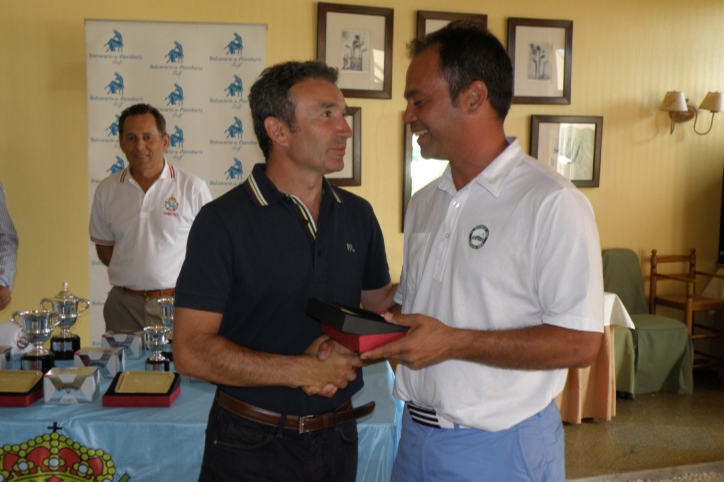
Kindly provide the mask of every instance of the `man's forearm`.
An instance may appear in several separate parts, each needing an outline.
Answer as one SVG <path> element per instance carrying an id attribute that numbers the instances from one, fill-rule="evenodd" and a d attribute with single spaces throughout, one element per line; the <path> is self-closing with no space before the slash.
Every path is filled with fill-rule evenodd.
<path id="1" fill-rule="evenodd" d="M 113 255 L 114 250 L 114 246 L 109 246 L 96 244 L 96 249 L 99 260 L 106 266 L 109 266 Z"/>
<path id="2" fill-rule="evenodd" d="M 363 308 L 369 311 L 380 312 L 388 311 L 395 305 L 394 300 L 394 296 L 397 290 L 398 284 L 389 284 L 386 286 L 377 290 L 362 291 L 361 298 L 361 303 Z"/>
<path id="3" fill-rule="evenodd" d="M 294 388 L 301 385 L 296 379 L 296 369 L 303 362 L 300 355 L 296 357 L 277 355 L 254 351 L 234 343 L 217 335 L 196 336 L 191 344 L 174 343 L 175 366 L 179 373 L 204 379 L 211 382 L 231 386 L 249 387 L 272 386 L 282 386 Z"/>
<path id="4" fill-rule="evenodd" d="M 575 330 L 549 325 L 536 326 L 512 330 L 496 331 L 454 330 L 450 338 L 450 346 L 451 358 L 477 362 L 496 367 L 529 370 L 540 370 L 564 368 L 580 368 L 589 366 L 596 357 L 600 348 L 602 337 L 602 333 Z"/>
<path id="5" fill-rule="evenodd" d="M 307 353 L 296 355 L 285 355 L 256 351 L 240 345 L 217 334 L 222 314 L 177 308 L 174 325 L 174 363 L 176 370 L 180 373 L 204 379 L 214 383 L 232 386 L 248 387 L 279 386 L 292 388 L 313 386 L 322 387 L 330 384 L 342 389 L 356 377 L 355 370 L 362 363 L 354 356 L 336 352 L 324 360 L 319 360 L 315 354 Z"/>
<path id="6" fill-rule="evenodd" d="M 422 368 L 449 360 L 463 360 L 502 368 L 540 370 L 588 366 L 598 354 L 602 338 L 602 333 L 575 330 L 549 325 L 540 325 L 511 330 L 489 331 L 451 328 L 434 318 L 419 314 L 386 314 L 387 321 L 410 327 L 407 335 L 397 341 L 363 354 L 362 360 L 375 360 L 385 358 L 393 358 L 415 369 Z"/>

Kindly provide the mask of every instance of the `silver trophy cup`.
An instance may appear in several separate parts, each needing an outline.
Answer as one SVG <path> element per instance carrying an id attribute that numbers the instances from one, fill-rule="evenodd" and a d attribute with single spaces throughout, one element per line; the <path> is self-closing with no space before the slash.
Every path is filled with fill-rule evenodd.
<path id="1" fill-rule="evenodd" d="M 40 303 L 41 308 L 58 313 L 61 319 L 59 324 L 60 330 L 59 334 L 51 338 L 51 349 L 56 359 L 63 360 L 72 360 L 76 351 L 80 349 L 80 337 L 70 332 L 70 328 L 74 325 L 78 317 L 88 309 L 90 305 L 89 300 L 76 297 L 67 290 L 68 282 L 63 282 L 63 289 L 55 297 L 42 299 Z"/>
<path id="2" fill-rule="evenodd" d="M 147 347 L 153 351 L 153 355 L 146 360 L 144 368 L 148 371 L 170 371 L 170 360 L 162 354 L 163 347 L 167 342 L 167 334 L 171 331 L 169 327 L 161 325 L 144 327 L 144 339 Z"/>
<path id="3" fill-rule="evenodd" d="M 169 328 L 169 333 L 167 334 L 168 344 L 164 348 L 162 354 L 171 361 L 173 361 L 172 345 L 173 337 L 174 302 L 175 298 L 172 296 L 158 298 L 157 301 L 161 307 L 161 318 L 163 325 Z"/>
<path id="4" fill-rule="evenodd" d="M 54 355 L 42 346 L 49 338 L 53 330 L 60 322 L 60 317 L 58 313 L 48 310 L 33 310 L 14 313 L 12 319 L 24 332 L 29 342 L 34 345 L 34 349 L 25 354 L 21 358 L 21 369 L 28 370 L 39 370 L 45 373 L 54 367 Z"/>

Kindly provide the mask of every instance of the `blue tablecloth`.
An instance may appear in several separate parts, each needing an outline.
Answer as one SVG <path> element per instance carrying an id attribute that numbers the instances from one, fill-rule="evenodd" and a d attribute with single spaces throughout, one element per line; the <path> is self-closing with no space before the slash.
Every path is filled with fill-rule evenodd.
<path id="1" fill-rule="evenodd" d="M 91 404 L 62 405 L 47 403 L 41 400 L 26 408 L 0 408 L 0 460 L 6 465 L 15 461 L 15 453 L 28 454 L 34 447 L 56 443 L 56 436 L 49 441 L 49 434 L 55 433 L 67 437 L 66 444 L 71 446 L 65 458 L 54 463 L 64 463 L 78 455 L 80 462 L 95 458 L 94 463 L 104 463 L 114 467 L 112 478 L 106 479 L 113 482 L 138 481 L 196 481 L 200 470 L 207 416 L 215 390 L 215 385 L 182 377 L 181 393 L 170 408 L 102 408 L 101 397 L 111 383 L 109 379 L 101 380 L 99 398 Z M 373 414 L 359 420 L 359 458 L 357 480 L 361 482 L 389 481 L 400 433 L 402 403 L 391 396 L 394 375 L 387 362 L 364 368 L 365 387 L 352 399 L 356 407 L 374 399 L 376 408 Z M 125 369 L 143 369 L 143 360 L 129 360 Z M 7 467 L 0 466 L 0 476 Z"/>

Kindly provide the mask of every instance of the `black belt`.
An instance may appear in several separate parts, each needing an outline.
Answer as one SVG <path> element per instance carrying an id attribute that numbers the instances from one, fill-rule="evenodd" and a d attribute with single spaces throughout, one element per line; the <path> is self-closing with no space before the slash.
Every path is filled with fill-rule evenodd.
<path id="1" fill-rule="evenodd" d="M 304 416 L 284 415 L 257 407 L 237 400 L 221 391 L 217 391 L 216 398 L 219 405 L 226 410 L 238 416 L 270 426 L 279 426 L 282 418 L 285 417 L 284 428 L 294 430 L 300 433 L 305 433 L 323 429 L 339 424 L 351 422 L 372 413 L 375 407 L 374 401 L 357 408 L 352 408 L 351 399 L 345 402 L 334 411 L 321 414 Z"/>

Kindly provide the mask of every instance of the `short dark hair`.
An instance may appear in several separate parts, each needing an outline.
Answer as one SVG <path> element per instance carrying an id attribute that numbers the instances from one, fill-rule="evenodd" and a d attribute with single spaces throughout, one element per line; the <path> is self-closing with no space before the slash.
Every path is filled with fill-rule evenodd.
<path id="1" fill-rule="evenodd" d="M 410 56 L 414 57 L 431 47 L 438 48 L 442 78 L 448 83 L 451 101 L 455 104 L 461 92 L 468 88 L 473 81 L 480 80 L 487 86 L 490 103 L 501 119 L 505 119 L 511 104 L 513 92 L 513 71 L 511 61 L 501 42 L 482 25 L 471 21 L 453 21 L 444 28 L 426 35 L 422 40 L 413 40 L 408 46 Z"/>
<path id="2" fill-rule="evenodd" d="M 151 114 L 154 116 L 157 129 L 162 136 L 166 136 L 166 122 L 164 116 L 154 107 L 148 104 L 135 104 L 123 110 L 119 118 L 118 124 L 119 130 L 119 136 L 123 136 L 123 126 L 127 117 L 131 116 Z"/>
<path id="3" fill-rule="evenodd" d="M 336 68 L 330 67 L 320 61 L 290 61 L 266 68 L 255 82 L 250 89 L 248 97 L 255 133 L 260 147 L 266 160 L 268 159 L 271 147 L 271 141 L 264 126 L 264 120 L 270 116 L 274 117 L 287 124 L 293 132 L 296 128 L 295 121 L 295 107 L 290 97 L 290 90 L 296 84 L 309 79 L 320 79 L 336 85 L 338 77 L 338 72 Z"/>

